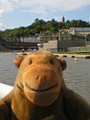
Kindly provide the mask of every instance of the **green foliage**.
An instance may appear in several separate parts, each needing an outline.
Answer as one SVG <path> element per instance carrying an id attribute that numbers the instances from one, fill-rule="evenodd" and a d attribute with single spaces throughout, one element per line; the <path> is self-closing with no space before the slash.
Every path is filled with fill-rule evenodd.
<path id="1" fill-rule="evenodd" d="M 61 29 L 69 29 L 71 27 L 90 27 L 90 26 L 89 22 L 87 22 L 80 20 L 75 20 L 69 21 L 68 19 L 65 23 L 59 22 L 58 22 L 53 19 L 50 21 L 45 22 L 45 21 L 41 19 L 42 20 L 36 19 L 35 20 L 31 25 L 30 25 L 26 27 L 24 27 L 16 28 L 11 30 L 7 29 L 4 31 L 0 31 L 0 36 L 5 37 L 11 37 L 16 38 L 14 37 L 20 38 L 22 35 L 22 37 L 27 36 L 27 37 L 35 35 L 35 33 L 40 33 L 40 31 L 47 31 L 45 30 L 53 31 L 57 31 Z"/>

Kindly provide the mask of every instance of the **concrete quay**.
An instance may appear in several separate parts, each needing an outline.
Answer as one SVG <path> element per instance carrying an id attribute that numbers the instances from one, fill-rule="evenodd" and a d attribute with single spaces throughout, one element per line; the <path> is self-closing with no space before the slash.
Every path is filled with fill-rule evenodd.
<path id="1" fill-rule="evenodd" d="M 90 59 L 90 55 L 85 55 L 73 54 L 58 54 L 52 53 L 57 57 L 64 57 L 73 58 L 77 58 Z M 31 53 L 29 52 L 18 52 L 13 54 L 20 55 L 27 55 Z"/>

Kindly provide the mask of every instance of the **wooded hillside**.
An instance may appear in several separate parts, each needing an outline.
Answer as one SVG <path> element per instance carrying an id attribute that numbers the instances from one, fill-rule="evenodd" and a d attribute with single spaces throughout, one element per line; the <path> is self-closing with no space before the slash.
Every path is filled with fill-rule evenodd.
<path id="1" fill-rule="evenodd" d="M 40 31 L 44 31 L 48 30 L 53 31 L 57 31 L 61 29 L 69 29 L 71 27 L 90 27 L 90 26 L 89 22 L 84 21 L 80 20 L 74 20 L 70 21 L 68 20 L 64 23 L 56 21 L 53 19 L 50 21 L 45 22 L 45 21 L 41 19 L 42 20 L 36 19 L 35 20 L 31 25 L 30 25 L 26 27 L 21 27 L 10 30 L 11 29 L 7 29 L 4 31 L 0 31 L 0 36 L 5 37 L 9 37 L 16 38 L 14 37 L 20 38 L 22 35 L 22 37 L 27 36 L 27 37 L 35 35 L 35 33 L 40 33 Z"/>

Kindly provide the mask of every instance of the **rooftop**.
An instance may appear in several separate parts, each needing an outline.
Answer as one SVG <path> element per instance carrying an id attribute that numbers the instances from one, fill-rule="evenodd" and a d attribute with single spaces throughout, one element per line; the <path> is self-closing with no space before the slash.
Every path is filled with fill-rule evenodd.
<path id="1" fill-rule="evenodd" d="M 70 26 L 70 29 L 72 29 L 76 31 L 77 32 L 90 32 L 90 27 L 79 27 L 71 28 Z"/>

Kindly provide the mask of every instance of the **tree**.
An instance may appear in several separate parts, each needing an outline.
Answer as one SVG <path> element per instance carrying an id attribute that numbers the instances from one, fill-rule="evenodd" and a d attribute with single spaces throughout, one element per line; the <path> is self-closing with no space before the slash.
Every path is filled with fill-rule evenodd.
<path id="1" fill-rule="evenodd" d="M 4 31 L 0 31 L 0 36 L 4 37 Z"/>
<path id="2" fill-rule="evenodd" d="M 9 37 L 14 37 L 14 32 L 12 30 L 9 34 Z M 15 35 L 15 37 L 16 37 L 16 36 Z"/>
<path id="3" fill-rule="evenodd" d="M 26 28 L 24 31 L 25 36 L 29 37 L 31 33 L 29 28 Z"/>
<path id="4" fill-rule="evenodd" d="M 77 23 L 77 27 L 83 27 L 82 24 L 82 20 L 78 20 Z"/>
<path id="5" fill-rule="evenodd" d="M 68 29 L 70 28 L 70 21 L 68 19 L 65 24 L 65 28 Z"/>
<path id="6" fill-rule="evenodd" d="M 50 29 L 48 30 L 52 31 L 56 31 L 55 27 L 50 27 Z"/>
<path id="7" fill-rule="evenodd" d="M 4 33 L 4 36 L 9 37 L 9 35 L 11 30 L 7 29 L 6 29 Z"/>
<path id="8" fill-rule="evenodd" d="M 62 28 L 63 27 L 63 23 L 61 22 L 59 22 L 58 26 L 58 30 Z"/>
<path id="9" fill-rule="evenodd" d="M 77 24 L 75 20 L 72 20 L 70 24 L 70 27 L 76 27 L 77 25 Z"/>

